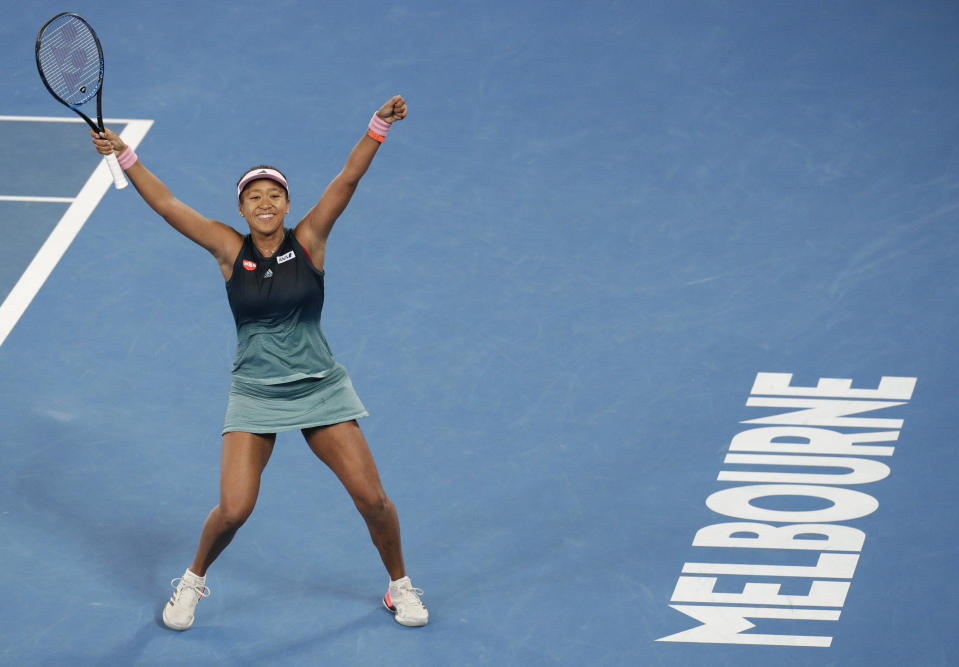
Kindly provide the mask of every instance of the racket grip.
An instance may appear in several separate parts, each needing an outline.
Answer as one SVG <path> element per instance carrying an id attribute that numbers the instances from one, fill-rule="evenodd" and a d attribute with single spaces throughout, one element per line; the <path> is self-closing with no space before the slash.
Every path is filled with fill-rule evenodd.
<path id="1" fill-rule="evenodd" d="M 104 157 L 114 181 L 115 189 L 122 189 L 128 186 L 128 182 L 123 171 L 118 162 L 115 154 L 111 152 Z"/>

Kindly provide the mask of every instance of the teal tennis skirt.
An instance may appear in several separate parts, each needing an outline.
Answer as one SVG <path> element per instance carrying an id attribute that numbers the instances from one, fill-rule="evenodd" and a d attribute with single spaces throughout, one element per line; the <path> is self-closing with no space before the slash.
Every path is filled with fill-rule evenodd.
<path id="1" fill-rule="evenodd" d="M 273 385 L 251 383 L 234 380 L 230 391 L 223 432 L 271 433 L 333 424 L 369 416 L 354 389 L 346 368 L 337 362 L 329 373 L 321 378 L 311 378 Z"/>

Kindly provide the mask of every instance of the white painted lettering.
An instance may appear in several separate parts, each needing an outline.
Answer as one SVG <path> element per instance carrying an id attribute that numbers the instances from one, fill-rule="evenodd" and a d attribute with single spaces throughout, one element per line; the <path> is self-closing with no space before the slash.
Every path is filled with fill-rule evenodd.
<path id="1" fill-rule="evenodd" d="M 728 522 L 706 526 L 697 531 L 693 541 L 693 546 L 702 547 L 728 547 L 774 549 L 789 549 L 831 551 L 861 551 L 865 538 L 865 532 L 853 527 L 836 524 L 792 524 L 781 526 L 774 526 L 769 524 L 744 522 Z"/>
<path id="2" fill-rule="evenodd" d="M 856 443 L 873 442 L 894 442 L 898 440 L 900 431 L 879 431 L 844 434 L 837 431 L 819 428 L 792 426 L 780 427 L 775 426 L 750 429 L 739 433 L 733 438 L 729 447 L 730 451 L 766 451 L 780 453 L 826 454 L 847 454 L 857 456 L 892 456 L 895 447 L 887 446 L 861 446 Z M 779 440 L 786 438 L 792 439 L 786 443 Z M 797 439 L 806 441 L 796 443 Z"/>
<path id="3" fill-rule="evenodd" d="M 792 646 L 829 647 L 833 638 L 829 636 L 764 634 L 756 633 L 743 634 L 745 630 L 757 627 L 746 618 L 833 621 L 838 621 L 841 612 L 837 610 L 747 607 L 677 605 L 669 605 L 674 609 L 702 623 L 702 625 L 658 639 L 671 642 L 738 644 Z"/>
<path id="4" fill-rule="evenodd" d="M 821 553 L 815 566 L 794 566 L 755 564 L 701 563 L 685 563 L 681 572 L 688 574 L 711 574 L 774 576 L 794 577 L 852 579 L 859 558 L 858 554 L 839 554 Z"/>
<path id="5" fill-rule="evenodd" d="M 816 387 L 799 387 L 790 385 L 793 373 L 767 373 L 759 372 L 756 377 L 751 393 L 761 395 L 798 396 L 848 398 L 909 400 L 913 393 L 917 378 L 913 377 L 882 377 L 877 389 L 851 389 L 852 379 L 820 378 Z"/>
<path id="6" fill-rule="evenodd" d="M 725 489 L 712 494 L 705 500 L 707 507 L 717 513 L 743 519 L 791 523 L 821 523 L 845 521 L 862 517 L 872 513 L 878 508 L 879 502 L 870 495 L 854 490 L 830 486 L 786 484 L 758 484 Z M 776 510 L 757 507 L 750 502 L 756 499 L 772 496 L 805 496 L 830 500 L 834 505 L 823 509 L 811 510 Z"/>
<path id="7" fill-rule="evenodd" d="M 917 382 L 917 377 L 883 376 L 877 385 L 853 388 L 853 379 L 820 377 L 814 386 L 794 386 L 792 373 L 757 373 L 747 405 L 780 413 L 742 421 L 753 426 L 733 436 L 724 463 L 734 470 L 720 470 L 717 480 L 741 484 L 709 494 L 705 502 L 709 510 L 738 520 L 710 524 L 696 531 L 693 547 L 818 551 L 815 564 L 801 554 L 789 556 L 770 553 L 741 557 L 746 563 L 685 562 L 670 599 L 671 607 L 702 624 L 656 641 L 707 643 L 829 647 L 832 636 L 750 633 L 755 624 L 748 619 L 838 621 L 840 608 L 844 605 L 865 539 L 864 531 L 841 523 L 870 515 L 880 507 L 876 497 L 847 487 L 881 481 L 890 475 L 890 466 L 872 457 L 891 457 L 904 420 L 875 415 L 876 411 L 899 407 L 912 398 Z"/>
<path id="8" fill-rule="evenodd" d="M 865 484 L 881 480 L 889 475 L 890 469 L 886 464 L 870 459 L 845 457 L 789 455 L 739 454 L 728 454 L 723 462 L 730 464 L 789 466 L 828 467 L 849 469 L 850 473 L 833 474 L 777 472 L 721 471 L 716 479 L 723 481 L 765 482 L 804 484 Z"/>
<path id="9" fill-rule="evenodd" d="M 842 607 L 850 585 L 849 582 L 824 581 L 816 580 L 812 581 L 808 595 L 779 594 L 781 583 L 744 583 L 742 593 L 720 593 L 713 590 L 718 580 L 716 577 L 699 577 L 679 576 L 670 601 L 679 602 L 709 602 L 733 604 L 754 604 L 788 606 L 811 606 Z"/>
<path id="10" fill-rule="evenodd" d="M 745 404 L 749 407 L 764 407 L 801 408 L 801 410 L 748 420 L 740 423 L 771 424 L 789 424 L 805 426 L 835 426 L 865 428 L 887 428 L 900 429 L 903 423 L 902 419 L 880 418 L 854 418 L 847 415 L 900 406 L 904 402 L 872 401 L 852 401 L 825 399 L 779 398 L 750 397 Z"/>

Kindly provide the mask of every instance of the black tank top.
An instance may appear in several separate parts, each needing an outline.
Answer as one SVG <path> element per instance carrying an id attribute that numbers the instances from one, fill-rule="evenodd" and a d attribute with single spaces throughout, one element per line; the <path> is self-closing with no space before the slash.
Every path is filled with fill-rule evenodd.
<path id="1" fill-rule="evenodd" d="M 237 329 L 237 350 L 233 367 L 234 380 L 263 384 L 275 384 L 313 377 L 324 377 L 334 365 L 334 359 L 320 325 L 324 296 L 324 273 L 316 268 L 295 237 L 292 229 L 286 228 L 282 242 L 272 257 L 264 258 L 256 248 L 250 235 L 246 235 L 233 267 L 233 274 L 225 286 Z"/>

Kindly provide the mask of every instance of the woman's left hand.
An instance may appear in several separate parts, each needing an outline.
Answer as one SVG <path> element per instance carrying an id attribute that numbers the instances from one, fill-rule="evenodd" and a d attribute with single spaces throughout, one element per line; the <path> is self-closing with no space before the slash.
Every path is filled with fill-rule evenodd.
<path id="1" fill-rule="evenodd" d="M 407 114 L 407 106 L 403 97 L 398 94 L 386 102 L 377 112 L 378 116 L 388 123 L 392 123 L 396 121 L 405 118 Z"/>

